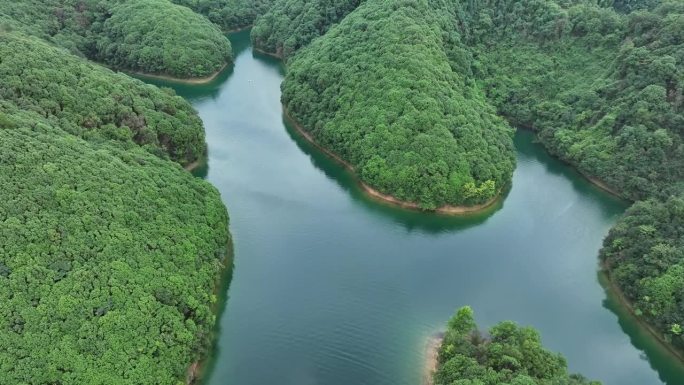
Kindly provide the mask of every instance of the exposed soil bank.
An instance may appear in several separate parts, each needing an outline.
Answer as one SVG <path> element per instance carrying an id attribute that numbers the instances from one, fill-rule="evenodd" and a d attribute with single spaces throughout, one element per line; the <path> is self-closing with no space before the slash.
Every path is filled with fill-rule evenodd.
<path id="1" fill-rule="evenodd" d="M 621 193 L 611 187 L 601 180 L 596 177 L 588 175 L 584 173 L 580 172 L 583 176 L 593 184 L 605 191 L 620 198 L 625 199 Z"/>
<path id="2" fill-rule="evenodd" d="M 493 198 L 486 202 L 478 205 L 468 206 L 443 206 L 433 210 L 425 210 L 418 204 L 414 202 L 403 201 L 393 196 L 382 193 L 361 181 L 356 174 L 353 165 L 343 159 L 333 152 L 317 143 L 311 134 L 307 132 L 299 122 L 291 116 L 287 108 L 283 105 L 284 114 L 287 119 L 300 135 L 321 151 L 338 162 L 354 174 L 358 184 L 367 195 L 374 199 L 406 209 L 421 211 L 430 211 L 442 214 L 451 215 L 456 215 L 471 214 L 481 212 L 497 203 L 501 196 L 501 190 Z"/>
<path id="3" fill-rule="evenodd" d="M 187 171 L 191 172 L 193 171 L 205 162 L 204 161 L 203 159 L 199 159 L 195 161 L 184 166 L 182 167 Z"/>
<path id="4" fill-rule="evenodd" d="M 177 78 L 172 76 L 159 74 L 153 74 L 142 72 L 133 71 L 129 71 L 124 69 L 120 70 L 120 72 L 144 78 L 162 80 L 175 83 L 194 85 L 201 85 L 209 83 L 216 79 L 231 63 L 225 63 L 220 69 L 211 75 L 206 77 L 198 78 Z"/>
<path id="5" fill-rule="evenodd" d="M 441 345 L 444 338 L 444 333 L 437 333 L 429 338 L 426 344 L 425 361 L 424 366 L 423 381 L 423 385 L 434 385 L 434 380 L 433 376 L 437 369 L 438 365 L 438 357 L 439 349 Z"/>
<path id="6" fill-rule="evenodd" d="M 676 357 L 681 361 L 684 362 L 684 353 L 676 348 L 664 339 L 661 333 L 645 320 L 637 315 L 632 304 L 624 294 L 618 285 L 613 282 L 610 276 L 610 272 L 604 264 L 602 266 L 601 276 L 605 289 L 611 292 L 618 301 L 621 306 L 628 310 L 629 315 L 635 319 L 639 325 L 650 333 L 665 349 Z"/>
<path id="7" fill-rule="evenodd" d="M 284 58 L 281 52 L 272 53 L 261 49 L 260 48 L 252 47 L 252 50 L 262 55 L 273 57 L 280 60 L 284 62 Z"/>

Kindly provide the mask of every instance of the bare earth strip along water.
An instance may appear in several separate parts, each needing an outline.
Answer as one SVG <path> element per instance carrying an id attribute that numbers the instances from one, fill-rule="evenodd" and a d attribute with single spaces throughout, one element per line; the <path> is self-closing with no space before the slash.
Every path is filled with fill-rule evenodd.
<path id="1" fill-rule="evenodd" d="M 220 320 L 215 353 L 206 366 L 205 385 L 419 385 L 422 380 L 425 343 L 432 334 L 439 330 L 458 307 L 471 304 L 483 329 L 507 318 L 540 329 L 546 347 L 566 355 L 570 370 L 611 385 L 683 384 L 684 367 L 648 335 L 600 282 L 597 257 L 603 237 L 628 205 L 590 184 L 570 168 L 549 157 L 530 132 L 518 131 L 515 140 L 518 163 L 511 189 L 501 204 L 486 213 L 457 218 L 402 210 L 376 202 L 364 195 L 348 172 L 299 136 L 283 117 L 279 94 L 284 69 L 277 60 L 252 53 L 248 31 L 231 35 L 236 55 L 236 65 L 205 86 L 173 85 L 154 80 L 154 84 L 172 86 L 195 105 L 205 123 L 209 148 L 208 163 L 195 172 L 218 187 L 231 212 L 231 230 L 235 239 L 235 270 Z"/>

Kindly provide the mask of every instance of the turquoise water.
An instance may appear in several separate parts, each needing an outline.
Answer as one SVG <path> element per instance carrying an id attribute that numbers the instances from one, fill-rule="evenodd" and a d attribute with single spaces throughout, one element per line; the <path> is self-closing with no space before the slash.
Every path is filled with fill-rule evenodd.
<path id="1" fill-rule="evenodd" d="M 684 384 L 684 369 L 643 331 L 628 314 L 609 298 L 599 282 L 597 255 L 604 235 L 628 205 L 586 182 L 575 171 L 547 155 L 530 132 L 520 131 L 515 136 L 518 164 L 510 192 L 500 205 L 487 214 L 456 218 L 395 209 L 365 197 L 345 170 L 300 138 L 283 120 L 279 89 L 284 70 L 278 61 L 252 53 L 247 32 L 231 35 L 236 55 L 235 67 L 207 86 L 173 86 L 196 107 L 205 123 L 209 147 L 208 164 L 196 172 L 219 188 L 231 214 L 231 230 L 235 239 L 235 266 L 225 308 L 220 317 L 217 345 L 205 377 L 205 385 L 384 385 L 420 385 L 426 339 L 442 327 L 458 306 L 472 305 L 483 328 L 507 319 L 539 328 L 546 346 L 567 356 L 570 369 L 610 385 Z"/>

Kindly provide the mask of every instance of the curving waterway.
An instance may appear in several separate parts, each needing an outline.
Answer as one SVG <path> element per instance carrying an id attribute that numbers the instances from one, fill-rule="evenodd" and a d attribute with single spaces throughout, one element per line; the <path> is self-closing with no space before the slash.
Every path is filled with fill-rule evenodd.
<path id="1" fill-rule="evenodd" d="M 204 385 L 421 385 L 426 338 L 442 327 L 458 306 L 472 305 L 483 328 L 507 318 L 539 329 L 546 346 L 567 356 L 570 369 L 610 385 L 684 384 L 684 367 L 648 336 L 599 283 L 597 255 L 604 235 L 628 205 L 586 182 L 574 170 L 549 157 L 529 132 L 520 131 L 515 136 L 518 164 L 508 196 L 492 212 L 461 218 L 405 211 L 365 198 L 348 172 L 300 138 L 284 120 L 279 95 L 284 70 L 277 60 L 252 53 L 247 32 L 232 35 L 236 64 L 209 85 L 187 86 L 153 83 L 172 87 L 194 104 L 205 123 L 209 147 L 208 164 L 196 172 L 219 188 L 229 209 L 236 254 L 232 281 L 219 322 L 217 346 L 208 365 Z"/>

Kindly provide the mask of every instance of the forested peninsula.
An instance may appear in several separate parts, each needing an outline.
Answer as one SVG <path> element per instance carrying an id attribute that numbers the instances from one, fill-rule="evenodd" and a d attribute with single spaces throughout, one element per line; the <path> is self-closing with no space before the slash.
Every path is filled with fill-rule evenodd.
<path id="1" fill-rule="evenodd" d="M 130 27 L 156 3 L 120 2 L 110 10 L 142 14 L 118 19 L 111 15 L 109 24 L 91 19 L 101 8 L 87 8 L 87 2 L 74 2 L 61 13 L 48 2 L 4 2 L 1 11 L 0 52 L 0 288 L 0 384 L 46 385 L 51 384 L 184 384 L 189 366 L 205 356 L 213 339 L 216 297 L 214 291 L 221 272 L 232 263 L 228 216 L 217 189 L 182 169 L 206 155 L 203 124 L 191 106 L 169 89 L 162 90 L 87 61 L 102 36 L 91 33 L 97 24 L 100 32 L 121 22 L 124 33 L 135 36 Z M 171 6 L 180 26 L 188 26 L 200 19 L 187 18 L 188 8 Z M 128 49 L 145 51 L 147 41 L 141 38 L 139 47 Z M 170 3 L 157 1 L 157 7 L 164 8 Z"/>
<path id="2" fill-rule="evenodd" d="M 539 334 L 535 329 L 528 327 L 521 327 L 510 321 L 501 322 L 485 332 L 479 331 L 474 319 L 474 313 L 470 307 L 462 307 L 448 322 L 447 329 L 438 350 L 437 368 L 432 377 L 432 385 L 498 385 L 502 384 L 519 385 L 547 385 L 551 384 L 574 385 L 601 385 L 596 381 L 589 381 L 580 375 L 568 373 L 566 361 L 563 357 L 544 348 Z"/>
<path id="3" fill-rule="evenodd" d="M 684 282 L 674 278 L 684 258 L 679 206 L 684 192 L 684 2 L 673 0 L 590 1 L 586 0 L 462 1 L 429 0 L 340 2 L 335 7 L 318 0 L 310 9 L 293 0 L 275 0 L 272 10 L 257 20 L 251 37 L 256 46 L 287 59 L 288 71 L 283 86 L 283 103 L 289 115 L 321 146 L 352 166 L 362 183 L 397 200 L 416 203 L 426 210 L 452 205 L 476 205 L 494 197 L 509 182 L 514 165 L 509 126 L 532 129 L 551 153 L 574 166 L 590 180 L 617 195 L 639 203 L 613 229 L 601 253 L 604 265 L 615 285 L 633 305 L 639 318 L 650 323 L 661 339 L 682 348 Z"/>
<path id="4" fill-rule="evenodd" d="M 99 62 L 116 69 L 160 75 L 183 79 L 208 77 L 224 68 L 232 60 L 231 44 L 218 27 L 205 18 L 186 7 L 174 4 L 166 0 L 80 0 L 30 0 L 18 2 L 6 0 L 0 0 L 0 29 L 8 31 L 18 31 L 41 38 L 69 50 L 73 54 Z"/>

